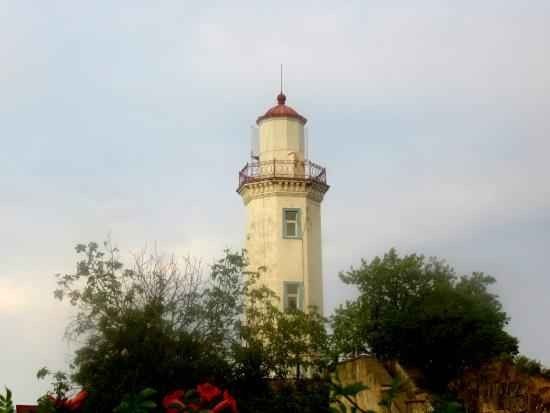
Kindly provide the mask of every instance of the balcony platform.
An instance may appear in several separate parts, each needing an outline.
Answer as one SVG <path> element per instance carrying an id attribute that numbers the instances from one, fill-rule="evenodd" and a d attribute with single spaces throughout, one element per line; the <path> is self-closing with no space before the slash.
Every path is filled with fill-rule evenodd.
<path id="1" fill-rule="evenodd" d="M 262 181 L 271 180 L 297 180 L 320 184 L 328 189 L 326 172 L 326 168 L 320 166 L 308 160 L 301 161 L 299 160 L 271 160 L 260 162 L 251 162 L 246 164 L 239 173 L 239 185 L 237 191 L 238 193 L 245 185 Z"/>

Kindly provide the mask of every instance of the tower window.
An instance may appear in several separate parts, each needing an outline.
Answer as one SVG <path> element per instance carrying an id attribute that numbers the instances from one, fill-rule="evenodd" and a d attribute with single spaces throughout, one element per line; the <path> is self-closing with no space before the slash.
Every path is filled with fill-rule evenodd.
<path id="1" fill-rule="evenodd" d="M 286 238 L 300 238 L 301 234 L 300 233 L 300 209 L 294 209 L 285 208 L 283 211 L 283 236 Z"/>
<path id="2" fill-rule="evenodd" d="M 297 310 L 303 310 L 303 284 L 299 282 L 284 282 L 284 311 Z"/>

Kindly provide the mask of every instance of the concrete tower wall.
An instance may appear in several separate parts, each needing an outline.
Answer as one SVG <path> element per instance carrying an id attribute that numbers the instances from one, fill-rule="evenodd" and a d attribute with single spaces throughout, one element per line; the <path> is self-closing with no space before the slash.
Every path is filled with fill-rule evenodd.
<path id="1" fill-rule="evenodd" d="M 249 261 L 250 271 L 256 271 L 261 268 L 261 282 L 276 293 L 278 297 L 283 298 L 283 287 L 285 282 L 302 282 L 304 287 L 303 305 L 304 309 L 315 306 L 319 312 L 323 312 L 322 258 L 321 249 L 321 207 L 319 202 L 308 197 L 308 192 L 299 184 L 285 188 L 280 188 L 280 184 L 272 184 L 266 183 L 261 193 L 251 197 L 247 204 L 246 245 Z M 301 237 L 295 239 L 285 238 L 283 234 L 283 212 L 285 208 L 301 209 L 300 229 Z"/>
<path id="2" fill-rule="evenodd" d="M 260 161 L 283 160 L 304 160 L 304 127 L 303 123 L 296 119 L 290 118 L 272 118 L 263 120 L 259 127 Z"/>

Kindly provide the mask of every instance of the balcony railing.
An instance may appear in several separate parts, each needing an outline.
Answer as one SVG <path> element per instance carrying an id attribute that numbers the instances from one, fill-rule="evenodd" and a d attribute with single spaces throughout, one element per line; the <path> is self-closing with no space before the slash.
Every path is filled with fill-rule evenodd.
<path id="1" fill-rule="evenodd" d="M 243 169 L 239 173 L 239 189 L 246 184 L 257 181 L 275 178 L 291 179 L 306 180 L 322 184 L 327 186 L 326 169 L 310 161 L 288 160 L 270 160 L 272 161 L 255 162 L 247 163 Z"/>

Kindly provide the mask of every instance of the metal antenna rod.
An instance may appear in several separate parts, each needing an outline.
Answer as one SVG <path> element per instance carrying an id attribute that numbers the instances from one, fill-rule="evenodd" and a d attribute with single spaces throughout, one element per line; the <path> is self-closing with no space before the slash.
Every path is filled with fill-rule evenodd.
<path id="1" fill-rule="evenodd" d="M 280 89 L 281 95 L 283 92 L 283 66 L 281 63 L 280 68 Z"/>

